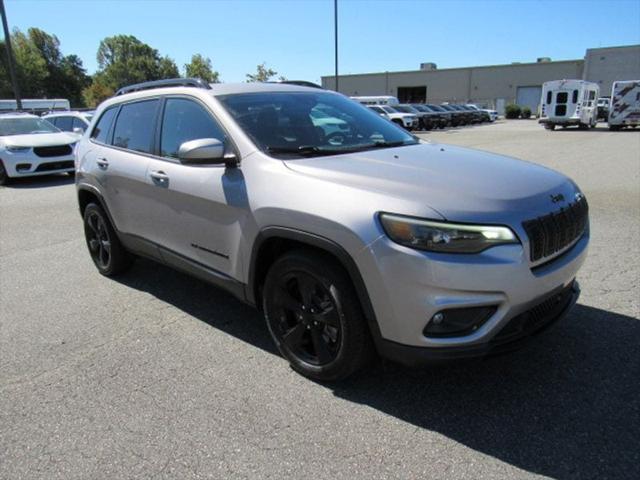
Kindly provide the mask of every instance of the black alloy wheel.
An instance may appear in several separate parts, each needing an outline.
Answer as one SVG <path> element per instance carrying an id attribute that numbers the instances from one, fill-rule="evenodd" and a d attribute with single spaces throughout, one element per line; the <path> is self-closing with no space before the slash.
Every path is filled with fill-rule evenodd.
<path id="1" fill-rule="evenodd" d="M 83 215 L 85 238 L 90 255 L 96 267 L 100 273 L 106 276 L 116 275 L 126 270 L 131 266 L 133 259 L 121 243 L 109 219 L 102 207 L 95 203 L 89 203 L 85 208 Z"/>
<path id="2" fill-rule="evenodd" d="M 281 354 L 287 359 L 294 370 L 312 379 L 322 381 L 334 381 L 343 379 L 360 369 L 374 356 L 373 343 L 359 301 L 349 277 L 339 264 L 331 257 L 321 252 L 297 250 L 285 254 L 276 260 L 268 271 L 262 292 L 263 309 L 269 330 Z"/>

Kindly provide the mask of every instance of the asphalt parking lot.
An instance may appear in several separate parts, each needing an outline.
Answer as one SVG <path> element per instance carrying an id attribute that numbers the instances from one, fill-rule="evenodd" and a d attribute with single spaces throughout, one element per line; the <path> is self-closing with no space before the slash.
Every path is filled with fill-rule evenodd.
<path id="1" fill-rule="evenodd" d="M 510 355 L 471 364 L 417 371 L 382 363 L 344 384 L 328 386 L 314 383 L 295 374 L 277 354 L 260 315 L 222 291 L 148 261 L 141 261 L 117 281 L 99 276 L 87 254 L 72 179 L 63 176 L 24 180 L 0 190 L 0 479 L 235 478 L 400 478 L 404 479 L 493 478 L 640 478 L 640 133 L 604 129 L 546 131 L 534 121 L 515 121 L 426 133 L 424 138 L 506 154 L 550 166 L 571 176 L 580 185 L 590 202 L 592 235 L 589 259 L 579 275 L 583 295 L 570 316 L 527 348 Z"/>

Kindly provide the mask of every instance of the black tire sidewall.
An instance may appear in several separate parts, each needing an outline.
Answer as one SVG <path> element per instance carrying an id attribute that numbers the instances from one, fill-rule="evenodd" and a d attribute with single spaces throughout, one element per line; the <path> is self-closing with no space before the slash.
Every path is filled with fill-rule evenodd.
<path id="1" fill-rule="evenodd" d="M 263 292 L 263 309 L 268 328 L 280 352 L 290 363 L 293 369 L 305 376 L 320 381 L 333 381 L 345 378 L 363 366 L 370 356 L 369 333 L 355 292 L 346 274 L 329 259 L 304 252 L 292 252 L 275 261 L 267 275 Z M 298 357 L 280 341 L 271 322 L 272 308 L 271 299 L 279 278 L 292 271 L 303 272 L 314 277 L 329 291 L 338 310 L 341 327 L 341 339 L 337 357 L 331 363 L 319 366 L 308 363 Z"/>
<path id="2" fill-rule="evenodd" d="M 85 233 L 85 242 L 89 251 L 92 260 L 97 269 L 102 275 L 109 276 L 115 275 L 127 269 L 131 262 L 131 258 L 120 242 L 118 237 L 108 217 L 102 207 L 95 203 L 91 203 L 86 206 L 83 215 L 83 222 Z M 105 269 L 97 262 L 91 253 L 88 238 L 88 217 L 93 214 L 97 214 L 103 221 L 108 234 L 111 247 L 109 262 Z"/>

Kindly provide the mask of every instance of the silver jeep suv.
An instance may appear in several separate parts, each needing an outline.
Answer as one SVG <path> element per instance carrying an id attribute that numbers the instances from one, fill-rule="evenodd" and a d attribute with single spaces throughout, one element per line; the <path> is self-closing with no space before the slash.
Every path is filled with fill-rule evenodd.
<path id="1" fill-rule="evenodd" d="M 262 310 L 271 335 L 283 356 L 302 374 L 318 380 L 338 380 L 356 371 L 377 354 L 408 365 L 482 356 L 510 350 L 563 316 L 578 298 L 575 277 L 586 256 L 589 233 L 587 202 L 576 185 L 564 175 L 540 166 L 497 155 L 452 146 L 424 142 L 361 105 L 337 93 L 289 84 L 206 84 L 193 78 L 141 84 L 127 87 L 102 104 L 76 150 L 77 193 L 89 252 L 99 272 L 107 276 L 123 273 L 137 256 L 147 257 L 209 281 Z"/>

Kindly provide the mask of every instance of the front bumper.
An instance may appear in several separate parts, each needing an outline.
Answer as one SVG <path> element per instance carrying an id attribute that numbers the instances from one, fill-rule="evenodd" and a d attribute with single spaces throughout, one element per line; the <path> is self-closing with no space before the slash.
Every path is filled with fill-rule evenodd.
<path id="1" fill-rule="evenodd" d="M 380 354 L 396 359 L 395 352 L 404 347 L 425 351 L 419 355 L 427 357 L 474 356 L 486 354 L 495 347 L 501 331 L 515 318 L 531 310 L 554 293 L 573 286 L 578 271 L 586 257 L 589 239 L 588 229 L 574 246 L 549 262 L 539 266 L 532 265 L 528 257 L 528 251 L 519 244 L 498 246 L 473 255 L 440 254 L 415 250 L 394 243 L 385 236 L 381 236 L 358 255 L 357 259 L 375 314 L 379 331 L 373 332 Z M 475 307 L 490 307 L 494 309 L 488 318 L 470 332 L 451 337 L 428 337 L 423 330 L 436 313 L 454 309 L 474 308 Z"/>
<path id="2" fill-rule="evenodd" d="M 53 174 L 57 173 L 72 172 L 75 170 L 73 155 L 68 155 L 56 157 L 39 157 L 33 154 L 27 155 L 19 155 L 6 153 L 2 155 L 2 162 L 9 177 L 13 178 Z"/>
<path id="3" fill-rule="evenodd" d="M 563 318 L 568 313 L 578 300 L 580 292 L 578 283 L 574 281 L 569 285 L 552 293 L 530 310 L 515 317 L 489 342 L 467 346 L 436 348 L 423 348 L 400 344 L 389 340 L 381 340 L 378 345 L 379 353 L 387 359 L 409 366 L 414 367 L 498 355 L 516 350 Z"/>

